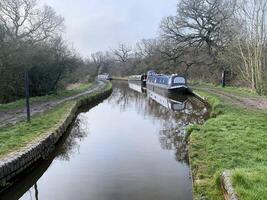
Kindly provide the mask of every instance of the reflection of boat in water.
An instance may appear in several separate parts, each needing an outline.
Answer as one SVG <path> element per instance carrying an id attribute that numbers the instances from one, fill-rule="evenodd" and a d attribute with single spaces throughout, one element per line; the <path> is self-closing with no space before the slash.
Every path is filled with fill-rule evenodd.
<path id="1" fill-rule="evenodd" d="M 171 75 L 158 74 L 153 71 L 148 71 L 147 75 L 147 79 L 146 84 L 147 88 L 153 91 L 155 91 L 159 93 L 162 93 L 163 96 L 168 95 L 171 93 L 190 93 L 192 92 L 188 86 L 187 85 L 187 81 L 185 77 L 180 75 L 175 74 Z"/>
<path id="2" fill-rule="evenodd" d="M 147 96 L 155 101 L 168 109 L 175 111 L 180 111 L 185 109 L 187 100 L 187 96 L 183 95 L 179 95 L 179 96 L 176 95 L 175 99 L 172 99 L 150 90 L 147 90 Z"/>
<path id="3" fill-rule="evenodd" d="M 135 82 L 129 81 L 128 80 L 128 84 L 129 88 L 140 93 L 145 93 L 146 89 L 146 88 L 143 87 L 141 83 L 142 82 L 133 81 Z"/>

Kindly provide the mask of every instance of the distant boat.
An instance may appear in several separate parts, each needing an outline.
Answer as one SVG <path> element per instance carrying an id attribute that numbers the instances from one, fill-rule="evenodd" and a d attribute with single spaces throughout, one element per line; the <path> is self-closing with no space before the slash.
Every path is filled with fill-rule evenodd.
<path id="1" fill-rule="evenodd" d="M 99 80 L 111 80 L 112 79 L 111 75 L 110 75 L 106 73 L 102 74 L 99 74 L 97 78 Z"/>
<path id="2" fill-rule="evenodd" d="M 147 75 L 145 74 L 141 74 L 143 75 L 132 75 L 128 77 L 128 81 L 137 83 L 138 84 L 142 84 L 140 85 L 144 86 L 146 85 L 146 81 Z"/>
<path id="3" fill-rule="evenodd" d="M 172 93 L 192 93 L 191 89 L 187 86 L 187 81 L 185 77 L 185 76 L 175 74 L 169 75 L 162 74 L 158 74 L 154 71 L 148 71 L 147 76 L 146 83 L 146 87 L 150 90 L 155 91 L 159 93 L 163 93 L 163 95 L 168 95 Z"/>

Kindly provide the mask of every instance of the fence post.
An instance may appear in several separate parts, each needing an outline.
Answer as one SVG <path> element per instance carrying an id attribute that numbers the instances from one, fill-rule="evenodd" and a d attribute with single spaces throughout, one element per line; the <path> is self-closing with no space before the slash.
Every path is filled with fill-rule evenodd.
<path id="1" fill-rule="evenodd" d="M 30 122 L 30 110 L 29 95 L 29 79 L 28 70 L 25 70 L 25 95 L 26 105 L 27 117 L 27 121 Z"/>

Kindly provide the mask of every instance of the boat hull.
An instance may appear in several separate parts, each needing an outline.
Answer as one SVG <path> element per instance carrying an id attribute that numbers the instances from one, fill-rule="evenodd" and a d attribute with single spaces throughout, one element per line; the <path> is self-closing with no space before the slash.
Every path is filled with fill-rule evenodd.
<path id="1" fill-rule="evenodd" d="M 152 84 L 148 82 L 146 84 L 147 89 L 148 89 L 155 92 L 165 96 L 170 97 L 173 95 L 178 94 L 192 94 L 192 93 L 191 89 L 186 86 L 182 86 L 174 88 L 168 88 L 167 86 L 163 86 L 156 84 Z"/>

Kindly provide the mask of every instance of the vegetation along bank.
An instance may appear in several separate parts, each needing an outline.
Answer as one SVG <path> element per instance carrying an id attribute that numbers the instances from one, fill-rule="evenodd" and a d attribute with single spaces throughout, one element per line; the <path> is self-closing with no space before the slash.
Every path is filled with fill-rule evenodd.
<path id="1" fill-rule="evenodd" d="M 260 97 L 253 93 L 247 91 L 234 88 L 221 89 L 210 86 L 206 87 L 202 86 L 196 89 L 199 94 L 206 99 L 211 104 L 212 108 L 211 118 L 203 125 L 191 126 L 188 130 L 191 134 L 189 148 L 190 163 L 193 177 L 194 199 L 223 199 L 223 193 L 221 187 L 221 176 L 224 171 L 229 171 L 231 183 L 238 199 L 247 200 L 262 200 L 267 198 L 267 140 L 266 136 L 267 130 L 267 110 L 262 102 L 266 102 L 266 97 Z M 244 102 L 254 102 L 255 103 L 249 106 Z M 262 104 L 262 108 L 258 106 Z"/>
<path id="2" fill-rule="evenodd" d="M 75 100 L 71 100 L 58 105 L 55 108 L 33 117 L 31 123 L 20 122 L 12 126 L 1 128 L 0 133 L 0 187 L 3 188 L 9 185 L 13 182 L 14 178 L 24 170 L 38 160 L 47 157 L 54 149 L 56 144 L 65 132 L 76 116 L 79 107 L 94 103 L 109 96 L 112 90 L 112 86 L 110 82 L 107 82 L 104 88 L 83 96 Z"/>

